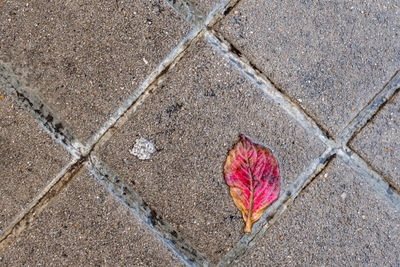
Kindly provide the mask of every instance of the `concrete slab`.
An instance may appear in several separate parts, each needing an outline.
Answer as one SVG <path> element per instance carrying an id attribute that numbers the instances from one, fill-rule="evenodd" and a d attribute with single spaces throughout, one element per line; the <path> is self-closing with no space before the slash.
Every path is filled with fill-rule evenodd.
<path id="1" fill-rule="evenodd" d="M 24 210 L 28 205 L 44 188 L 67 164 L 70 159 L 69 154 L 46 133 L 41 126 L 8 95 L 0 87 L 0 198 L 0 235 L 14 218 Z"/>
<path id="2" fill-rule="evenodd" d="M 400 189 L 400 94 L 396 93 L 387 103 L 373 118 L 371 122 L 364 127 L 358 135 L 353 139 L 349 145 L 377 170 L 383 174 L 399 191 Z"/>
<path id="3" fill-rule="evenodd" d="M 324 145 L 308 133 L 269 99 L 242 73 L 203 40 L 199 40 L 166 76 L 162 83 L 154 89 L 138 108 L 129 121 L 124 124 L 98 152 L 97 156 L 103 160 L 124 182 L 131 185 L 145 201 L 186 238 L 195 247 L 215 262 L 231 248 L 240 237 L 244 226 L 240 213 L 233 204 L 223 177 L 223 166 L 228 152 L 238 140 L 239 133 L 243 133 L 255 140 L 270 147 L 280 161 L 282 178 L 282 191 L 307 167 L 311 160 L 323 153 Z M 145 156 L 140 159 L 137 153 L 142 148 Z M 144 146 L 134 148 L 138 141 Z"/>
<path id="4" fill-rule="evenodd" d="M 77 175 L 63 192 L 52 200 L 25 231 L 21 233 L 18 237 L 0 252 L 0 264 L 4 266 L 38 265 L 77 266 L 87 265 L 104 266 L 185 266 L 169 248 L 164 244 L 125 207 L 89 175 L 86 169 Z"/>
<path id="5" fill-rule="evenodd" d="M 351 1 L 271 1 L 265 2 L 251 0 L 240 2 L 216 28 L 220 32 L 243 54 L 249 59 L 284 92 L 300 105 L 327 130 L 336 138 L 344 128 L 400 68 L 400 44 L 399 40 L 400 12 L 397 1 L 364 1 L 355 3 Z"/>
<path id="6" fill-rule="evenodd" d="M 188 32 L 189 26 L 169 5 L 159 1 L 152 4 L 141 1 L 116 1 L 99 3 L 98 1 L 56 1 L 34 2 L 0 1 L 0 60 L 25 69 L 28 74 L 31 88 L 57 115 L 73 132 L 78 139 L 84 143 L 142 82 L 170 52 Z"/>
<path id="7" fill-rule="evenodd" d="M 298 197 L 286 213 L 266 233 L 243 259 L 236 265 L 243 266 L 256 266 L 262 263 L 285 265 L 324 265 L 333 266 L 337 265 L 354 266 L 396 266 L 400 261 L 399 251 L 400 247 L 400 213 L 378 196 L 374 190 L 365 182 L 364 178 L 357 175 L 342 161 L 335 159 Z"/>

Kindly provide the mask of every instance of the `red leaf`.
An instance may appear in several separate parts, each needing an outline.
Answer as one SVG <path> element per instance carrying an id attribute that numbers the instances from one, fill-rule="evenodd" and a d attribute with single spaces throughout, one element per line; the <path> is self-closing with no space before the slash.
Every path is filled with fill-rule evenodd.
<path id="1" fill-rule="evenodd" d="M 236 206 L 242 213 L 243 218 L 246 224 L 243 232 L 251 232 L 252 223 L 258 220 L 266 208 L 278 198 L 280 190 L 280 172 L 277 160 L 271 150 L 259 144 L 254 143 L 248 138 L 241 133 L 240 139 L 230 151 L 224 166 L 224 175 L 226 183 L 230 186 L 230 193 Z"/>

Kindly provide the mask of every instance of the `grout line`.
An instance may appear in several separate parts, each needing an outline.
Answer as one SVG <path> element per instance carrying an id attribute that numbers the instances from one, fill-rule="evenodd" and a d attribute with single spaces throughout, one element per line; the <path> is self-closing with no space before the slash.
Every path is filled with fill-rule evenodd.
<path id="1" fill-rule="evenodd" d="M 202 14 L 195 6 L 193 2 L 186 0 L 165 0 L 167 3 L 181 15 L 182 15 L 189 24 L 199 27 L 201 27 L 206 19 Z"/>
<path id="2" fill-rule="evenodd" d="M 264 213 L 260 219 L 260 220 L 253 224 L 252 232 L 247 234 L 243 234 L 241 238 L 233 249 L 228 252 L 219 262 L 217 266 L 230 266 L 234 264 L 234 262 L 243 256 L 255 245 L 256 241 L 263 236 L 267 229 L 277 221 L 283 213 L 287 210 L 289 206 L 300 193 L 325 167 L 333 158 L 335 155 L 335 150 L 329 147 L 323 154 L 312 162 L 280 196 Z"/>
<path id="3" fill-rule="evenodd" d="M 169 5 L 177 11 L 180 15 L 184 17 L 187 22 L 193 26 L 198 27 L 204 29 L 211 27 L 220 20 L 236 6 L 241 0 L 222 0 L 217 4 L 215 6 L 213 10 L 205 17 L 195 6 L 194 1 L 186 0 L 165 0 Z"/>
<path id="4" fill-rule="evenodd" d="M 305 129 L 317 137 L 329 148 L 336 147 L 335 143 L 321 130 L 313 119 L 308 116 L 303 110 L 291 101 L 290 98 L 278 91 L 270 81 L 261 73 L 255 70 L 243 56 L 239 56 L 233 52 L 232 46 L 220 36 L 216 37 L 216 31 L 210 30 L 205 33 L 206 39 L 213 45 L 222 52 L 223 56 L 226 58 L 242 71 L 259 86 L 261 90 L 275 102 L 279 106 L 284 110 Z"/>
<path id="5" fill-rule="evenodd" d="M 44 189 L 40 194 L 35 197 L 35 198 L 24 211 L 13 220 L 9 225 L 2 233 L 0 237 L 0 249 L 3 249 L 11 240 L 28 226 L 39 212 L 44 209 L 50 200 L 56 195 L 63 190 L 66 185 L 71 181 L 75 174 L 76 174 L 81 170 L 84 165 L 86 158 L 76 158 L 66 166 Z"/>
<path id="6" fill-rule="evenodd" d="M 127 185 L 122 182 L 110 169 L 94 156 L 90 156 L 89 159 L 88 169 L 100 183 L 101 183 L 116 197 L 120 200 L 154 232 L 164 242 L 183 259 L 186 264 L 190 266 L 207 266 L 210 264 L 208 259 L 202 254 L 194 248 L 176 231 L 159 215 L 133 190 Z"/>
<path id="7" fill-rule="evenodd" d="M 7 64 L 0 61 L 0 87 L 3 87 L 7 93 L 11 95 L 21 107 L 33 117 L 55 141 L 61 144 L 63 148 L 67 150 L 72 156 L 71 160 L 30 202 L 26 208 L 9 223 L 5 230 L 0 233 L 0 248 L 2 248 L 14 237 L 26 228 L 38 213 L 44 208 L 51 198 L 60 192 L 72 178 L 82 167 L 82 163 L 86 159 L 80 155 L 83 146 L 45 104 L 36 96 L 32 93 L 33 89 L 25 86 L 25 81 L 22 74 L 18 74 Z"/>
<path id="8" fill-rule="evenodd" d="M 80 155 L 80 151 L 83 149 L 83 145 L 79 142 L 65 126 L 43 102 L 36 96 L 31 93 L 33 90 L 25 86 L 22 79 L 12 71 L 10 67 L 0 61 L 0 87 L 4 87 L 7 92 L 14 97 L 14 98 L 20 105 L 23 108 L 37 120 L 48 133 L 70 153 L 76 157 Z"/>
<path id="9" fill-rule="evenodd" d="M 227 12 L 228 12 L 242 0 L 221 0 L 213 10 L 209 13 L 204 22 L 204 24 L 203 28 L 206 29 L 210 28 L 213 26 L 226 16 Z"/>
<path id="10" fill-rule="evenodd" d="M 365 162 L 367 168 L 372 171 L 379 175 L 379 177 L 388 184 L 391 191 L 392 191 L 400 197 L 400 192 L 395 182 L 390 175 L 386 175 L 381 171 L 380 171 L 377 169 L 365 158 L 351 146 L 344 146 L 338 149 L 345 151 L 348 149 L 349 149 L 353 152 L 352 153 L 356 154 L 359 159 L 361 159 L 361 161 Z"/>
<path id="11" fill-rule="evenodd" d="M 227 1 L 225 0 L 217 5 L 204 20 L 202 26 L 195 26 L 188 34 L 170 53 L 146 79 L 133 94 L 129 96 L 127 100 L 116 110 L 90 139 L 84 150 L 83 154 L 86 155 L 90 153 L 95 147 L 106 142 L 117 128 L 123 124 L 142 102 L 146 96 L 145 94 L 151 90 L 151 86 L 161 81 L 165 73 L 175 65 L 182 57 L 187 48 L 199 38 L 205 32 L 206 28 L 218 22 L 219 19 L 223 17 L 224 12 L 232 6 L 236 4 L 239 0 L 233 0 Z M 139 99 L 143 94 L 143 99 Z M 182 0 L 178 2 L 184 2 Z"/>
<path id="12" fill-rule="evenodd" d="M 142 103 L 156 85 L 163 80 L 164 74 L 174 67 L 177 62 L 182 58 L 187 48 L 199 38 L 201 31 L 198 27 L 189 32 L 189 34 L 180 42 L 178 46 L 171 51 L 171 52 L 160 64 L 146 79 L 134 93 L 128 97 L 128 98 L 107 120 L 89 140 L 85 150 L 85 155 L 87 155 L 109 140 L 109 139 L 118 128 L 123 125 Z"/>
<path id="13" fill-rule="evenodd" d="M 356 153 L 346 146 L 337 150 L 337 155 L 345 162 L 355 171 L 367 181 L 376 191 L 381 196 L 390 203 L 391 203 L 396 210 L 400 212 L 400 196 L 390 184 L 380 175 L 376 171 L 372 170 L 364 160 Z"/>
<path id="14" fill-rule="evenodd" d="M 363 128 L 374 116 L 387 102 L 396 92 L 400 87 L 400 71 L 397 71 L 395 74 L 379 93 L 372 99 L 369 103 L 349 124 L 344 130 L 338 139 L 338 143 L 344 145 L 351 141 L 351 138 Z"/>

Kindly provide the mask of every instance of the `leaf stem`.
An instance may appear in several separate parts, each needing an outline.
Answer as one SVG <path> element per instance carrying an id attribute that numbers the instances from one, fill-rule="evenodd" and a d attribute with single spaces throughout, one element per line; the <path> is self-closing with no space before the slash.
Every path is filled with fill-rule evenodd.
<path id="1" fill-rule="evenodd" d="M 252 222 L 251 218 L 252 216 L 252 212 L 254 200 L 254 191 L 253 176 L 252 171 L 249 164 L 248 157 L 248 153 L 247 155 L 247 159 L 246 159 L 249 172 L 250 180 L 250 184 L 251 188 L 250 193 L 250 200 L 248 214 L 245 229 L 244 227 L 244 232 L 251 232 L 251 228 Z"/>

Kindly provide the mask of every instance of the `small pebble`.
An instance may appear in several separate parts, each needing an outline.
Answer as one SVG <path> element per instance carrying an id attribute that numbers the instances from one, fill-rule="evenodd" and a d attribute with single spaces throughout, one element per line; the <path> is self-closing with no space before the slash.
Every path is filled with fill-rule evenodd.
<path id="1" fill-rule="evenodd" d="M 129 151 L 130 153 L 131 154 L 137 157 L 141 160 L 151 159 L 150 158 L 151 154 L 155 153 L 156 151 L 155 147 L 153 142 L 149 141 L 146 139 L 142 137 L 138 139 L 137 139 L 135 144 L 133 148 Z"/>

